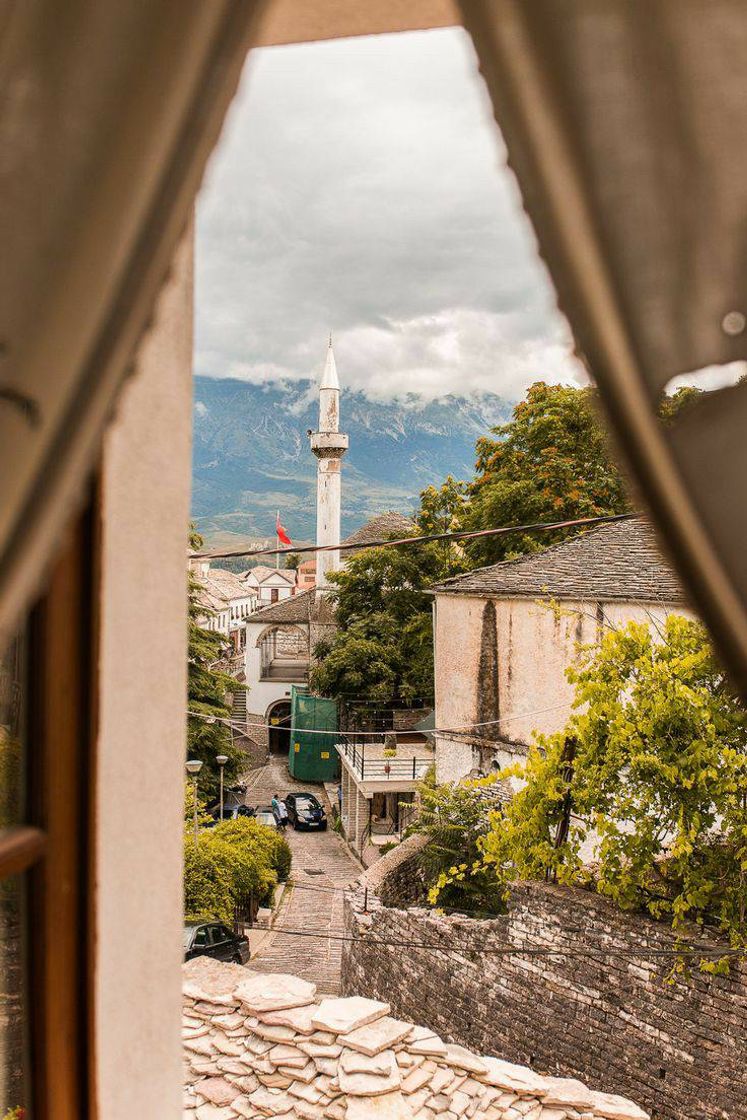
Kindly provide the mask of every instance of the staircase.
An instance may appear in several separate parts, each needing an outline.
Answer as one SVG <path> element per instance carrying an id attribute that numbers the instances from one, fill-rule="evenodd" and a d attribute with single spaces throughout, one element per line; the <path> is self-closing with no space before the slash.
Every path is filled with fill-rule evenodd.
<path id="1" fill-rule="evenodd" d="M 247 693 L 245 687 L 239 687 L 233 692 L 231 721 L 238 724 L 245 728 L 247 717 Z"/>

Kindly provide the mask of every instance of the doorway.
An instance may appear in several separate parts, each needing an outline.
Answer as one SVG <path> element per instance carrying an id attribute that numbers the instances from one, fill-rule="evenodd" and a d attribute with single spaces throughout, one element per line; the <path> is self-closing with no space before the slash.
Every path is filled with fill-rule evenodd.
<path id="1" fill-rule="evenodd" d="M 289 700 L 281 700 L 272 705 L 268 711 L 267 720 L 269 725 L 268 742 L 270 754 L 282 754 L 287 757 L 290 747 L 291 704 Z"/>

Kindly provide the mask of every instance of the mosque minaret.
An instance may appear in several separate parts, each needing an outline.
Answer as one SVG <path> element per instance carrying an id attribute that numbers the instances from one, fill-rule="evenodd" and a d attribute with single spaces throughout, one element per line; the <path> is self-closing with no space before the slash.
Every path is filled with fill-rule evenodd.
<path id="1" fill-rule="evenodd" d="M 336 544 L 340 542 L 341 520 L 341 460 L 348 447 L 348 436 L 339 432 L 339 406 L 340 390 L 331 336 L 319 389 L 319 430 L 310 433 L 311 448 L 318 461 L 317 472 L 317 501 L 316 542 L 318 546 Z M 340 554 L 338 549 L 317 553 L 316 586 L 322 589 L 329 587 L 328 573 L 340 567 Z"/>

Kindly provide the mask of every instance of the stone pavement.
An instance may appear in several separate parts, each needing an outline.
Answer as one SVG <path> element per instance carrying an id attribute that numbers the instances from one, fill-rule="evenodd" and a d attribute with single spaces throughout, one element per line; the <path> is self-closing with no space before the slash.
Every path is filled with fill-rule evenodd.
<path id="1" fill-rule="evenodd" d="M 329 939 L 329 934 L 341 935 L 343 931 L 343 890 L 361 874 L 361 869 L 331 826 L 324 832 L 295 832 L 290 826 L 285 834 L 293 854 L 291 877 L 294 885 L 285 892 L 275 924 L 278 929 L 265 940 L 250 965 L 253 971 L 290 973 L 316 984 L 320 993 L 339 994 L 342 942 Z M 272 756 L 268 764 L 249 775 L 246 801 L 252 805 L 269 804 L 274 793 L 281 795 L 294 790 L 308 789 L 324 802 L 326 796 L 323 786 L 299 783 L 289 776 L 284 756 Z M 282 928 L 301 931 L 295 934 L 283 933 Z"/>

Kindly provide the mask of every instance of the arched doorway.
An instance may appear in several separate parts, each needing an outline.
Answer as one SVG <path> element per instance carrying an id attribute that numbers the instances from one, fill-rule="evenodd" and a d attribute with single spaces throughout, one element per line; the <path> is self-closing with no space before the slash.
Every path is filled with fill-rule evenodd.
<path id="1" fill-rule="evenodd" d="M 290 700 L 280 700 L 269 707 L 267 714 L 267 723 L 269 724 L 268 743 L 270 753 L 288 755 L 290 746 L 291 705 Z"/>

